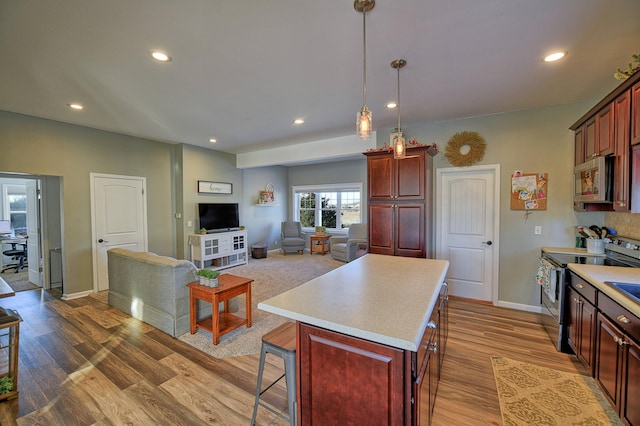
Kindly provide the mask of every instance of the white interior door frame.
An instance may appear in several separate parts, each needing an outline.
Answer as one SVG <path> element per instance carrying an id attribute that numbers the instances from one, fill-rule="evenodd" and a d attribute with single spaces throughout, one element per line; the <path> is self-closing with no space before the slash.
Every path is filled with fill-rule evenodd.
<path id="1" fill-rule="evenodd" d="M 109 248 L 121 247 L 136 251 L 147 251 L 148 242 L 147 221 L 146 177 L 90 173 L 91 191 L 92 244 L 93 264 L 93 286 L 95 292 L 108 289 L 107 252 Z"/>
<path id="2" fill-rule="evenodd" d="M 500 215 L 500 164 L 483 165 L 464 167 L 460 167 L 440 168 L 436 170 L 436 205 L 435 220 L 436 258 L 443 243 L 443 233 L 442 225 L 445 221 L 443 217 L 443 203 L 445 199 L 442 189 L 443 176 L 448 175 L 455 175 L 461 178 L 469 177 L 480 172 L 488 172 L 493 174 L 493 188 L 494 193 L 493 200 L 493 234 L 491 238 L 493 250 L 493 255 L 491 265 L 492 270 L 491 287 L 491 300 L 494 305 L 498 305 L 499 289 L 499 269 Z"/>

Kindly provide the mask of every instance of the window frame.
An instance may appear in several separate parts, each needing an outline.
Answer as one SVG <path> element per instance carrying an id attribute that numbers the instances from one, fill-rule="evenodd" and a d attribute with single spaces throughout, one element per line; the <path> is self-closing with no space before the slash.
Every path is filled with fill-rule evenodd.
<path id="1" fill-rule="evenodd" d="M 326 184 L 306 185 L 291 186 L 291 206 L 293 214 L 293 220 L 300 221 L 300 214 L 298 194 L 311 192 L 315 193 L 338 192 L 359 192 L 360 196 L 360 203 L 359 222 L 363 224 L 363 194 L 364 184 L 361 182 L 355 182 L 351 183 Z M 327 228 L 327 233 L 334 234 L 346 234 L 348 228 Z M 338 203 L 336 223 L 339 227 L 341 225 L 340 218 L 341 205 Z M 303 227 L 303 232 L 315 232 L 315 228 L 311 227 Z M 316 214 L 321 211 L 321 207 L 316 202 Z"/>

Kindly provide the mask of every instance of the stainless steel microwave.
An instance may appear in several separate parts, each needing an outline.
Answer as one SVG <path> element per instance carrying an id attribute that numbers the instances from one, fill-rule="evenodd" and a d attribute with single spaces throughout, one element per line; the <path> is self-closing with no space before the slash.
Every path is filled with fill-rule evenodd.
<path id="1" fill-rule="evenodd" d="M 579 165 L 574 168 L 574 202 L 603 203 L 613 202 L 613 157 L 609 158 L 600 156 L 591 159 Z"/>

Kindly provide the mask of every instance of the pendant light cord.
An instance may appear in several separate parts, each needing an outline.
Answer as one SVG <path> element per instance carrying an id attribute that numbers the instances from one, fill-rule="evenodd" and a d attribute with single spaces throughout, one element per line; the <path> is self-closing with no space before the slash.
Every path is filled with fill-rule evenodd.
<path id="1" fill-rule="evenodd" d="M 397 106 L 398 114 L 397 131 L 399 132 L 401 131 L 400 126 L 400 104 L 401 106 L 400 97 L 400 66 L 398 66 L 397 69 Z"/>
<path id="2" fill-rule="evenodd" d="M 363 109 L 366 105 L 366 10 L 362 10 L 363 18 Z"/>

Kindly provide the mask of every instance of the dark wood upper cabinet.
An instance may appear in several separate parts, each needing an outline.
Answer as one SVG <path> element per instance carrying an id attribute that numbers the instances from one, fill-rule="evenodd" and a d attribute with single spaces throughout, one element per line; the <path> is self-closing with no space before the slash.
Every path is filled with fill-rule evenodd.
<path id="1" fill-rule="evenodd" d="M 632 96 L 631 133 L 631 145 L 640 144 L 640 82 L 637 82 L 631 89 Z"/>
<path id="2" fill-rule="evenodd" d="M 587 160 L 594 156 L 598 155 L 597 133 L 597 129 L 596 118 L 594 117 L 585 124 L 585 132 L 584 141 L 585 149 L 584 147 L 585 155 L 585 159 Z"/>
<path id="3" fill-rule="evenodd" d="M 596 117 L 597 141 L 597 154 L 603 156 L 613 154 L 615 149 L 615 130 L 614 119 L 615 115 L 614 110 L 614 102 L 613 102 L 598 113 Z"/>
<path id="4" fill-rule="evenodd" d="M 613 207 L 615 211 L 624 212 L 630 211 L 630 130 L 631 91 L 627 91 L 618 97 L 614 102 L 615 132 L 614 185 L 614 203 Z"/>
<path id="5" fill-rule="evenodd" d="M 575 155 L 574 162 L 574 166 L 580 165 L 585 162 L 585 158 L 584 135 L 584 127 L 579 127 L 575 132 L 574 138 L 575 144 L 574 151 Z"/>
<path id="6" fill-rule="evenodd" d="M 631 177 L 630 188 L 631 192 L 630 196 L 631 200 L 631 213 L 640 213 L 640 144 L 638 144 L 633 146 L 631 153 Z"/>
<path id="7" fill-rule="evenodd" d="M 627 79 L 599 102 L 569 128 L 574 131 L 574 164 L 576 165 L 588 160 L 594 156 L 602 156 L 613 157 L 614 177 L 613 203 L 574 203 L 576 211 L 597 211 L 640 212 L 640 177 L 633 178 L 634 173 L 640 173 L 633 170 L 634 161 L 631 150 L 636 145 L 640 145 L 640 71 Z M 637 203 L 634 210 L 634 192 Z"/>

